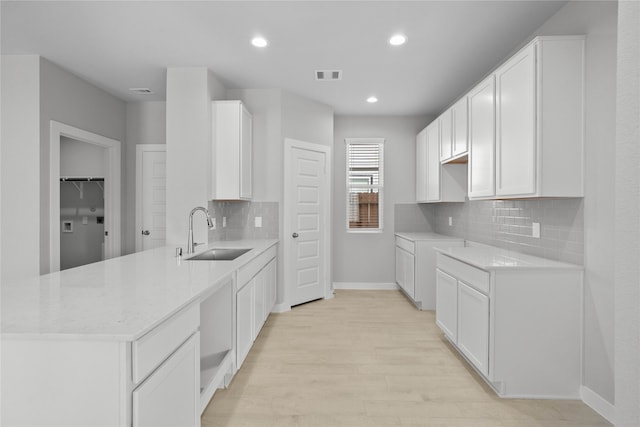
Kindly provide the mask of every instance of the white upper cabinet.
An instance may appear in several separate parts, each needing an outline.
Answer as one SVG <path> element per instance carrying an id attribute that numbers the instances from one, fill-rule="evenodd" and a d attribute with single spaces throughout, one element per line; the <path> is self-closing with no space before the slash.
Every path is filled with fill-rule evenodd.
<path id="1" fill-rule="evenodd" d="M 427 130 L 426 128 L 417 134 L 416 139 L 416 200 L 418 203 L 427 201 L 427 194 L 426 190 L 427 176 Z"/>
<path id="2" fill-rule="evenodd" d="M 212 147 L 213 163 L 211 200 L 250 200 L 252 196 L 252 116 L 241 101 L 212 101 L 212 133 L 213 143 Z"/>
<path id="3" fill-rule="evenodd" d="M 440 177 L 440 130 L 439 121 L 437 120 L 427 127 L 427 201 L 430 202 L 436 202 L 441 200 Z"/>
<path id="4" fill-rule="evenodd" d="M 495 138 L 494 123 L 495 119 L 494 76 L 491 75 L 472 90 L 468 95 L 469 103 L 469 115 L 468 119 L 469 127 L 468 195 L 470 199 L 477 198 L 492 198 L 495 194 L 494 156 L 495 148 Z"/>
<path id="5" fill-rule="evenodd" d="M 530 197 L 583 197 L 583 136 L 584 37 L 541 37 L 534 40 L 495 72 L 496 80 L 496 196 L 503 198 Z"/>
<path id="6" fill-rule="evenodd" d="M 467 154 L 468 150 L 468 104 L 467 97 L 466 95 L 457 101 L 451 109 L 452 121 L 452 129 L 453 133 L 452 138 L 452 149 L 451 158 L 455 159 Z"/>
<path id="7" fill-rule="evenodd" d="M 441 156 L 440 159 L 443 163 L 459 160 L 467 155 L 468 139 L 468 111 L 467 96 L 465 95 L 439 117 L 441 134 L 440 143 Z"/>
<path id="8" fill-rule="evenodd" d="M 583 187 L 584 37 L 574 36 L 538 37 L 512 57 L 469 94 L 469 134 L 470 144 L 469 167 L 469 199 L 553 197 L 583 197 Z"/>
<path id="9" fill-rule="evenodd" d="M 446 202 L 464 202 L 466 195 L 466 164 L 441 164 L 440 160 L 441 140 L 441 120 L 435 120 L 418 134 L 416 138 L 416 202 L 421 203 Z"/>
<path id="10" fill-rule="evenodd" d="M 438 119 L 440 126 L 440 160 L 445 161 L 452 157 L 453 149 L 453 138 L 452 115 L 452 109 L 450 108 L 443 113 Z"/>

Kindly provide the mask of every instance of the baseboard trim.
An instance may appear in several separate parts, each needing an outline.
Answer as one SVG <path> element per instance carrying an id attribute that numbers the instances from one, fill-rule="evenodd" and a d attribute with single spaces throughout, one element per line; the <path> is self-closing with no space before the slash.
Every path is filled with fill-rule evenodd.
<path id="1" fill-rule="evenodd" d="M 377 282 L 334 282 L 333 285 L 334 289 L 351 290 L 397 290 L 398 288 L 397 284 L 393 283 Z"/>
<path id="2" fill-rule="evenodd" d="M 583 402 L 594 410 L 608 421 L 615 425 L 615 406 L 609 402 L 601 396 L 589 388 L 585 386 L 580 386 L 580 396 Z"/>
<path id="3" fill-rule="evenodd" d="M 282 304 L 277 304 L 272 308 L 271 312 L 274 313 L 282 313 L 286 312 L 291 311 L 291 307 L 290 305 L 285 303 L 280 303 Z"/>

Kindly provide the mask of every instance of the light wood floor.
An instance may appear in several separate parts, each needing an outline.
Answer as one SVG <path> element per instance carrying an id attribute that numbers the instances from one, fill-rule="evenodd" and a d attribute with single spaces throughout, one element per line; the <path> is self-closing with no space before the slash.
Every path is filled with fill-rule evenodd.
<path id="1" fill-rule="evenodd" d="M 435 323 L 434 312 L 419 312 L 397 291 L 343 291 L 337 291 L 334 299 L 319 301 L 296 307 L 290 313 L 271 314 L 242 367 L 228 389 L 217 392 L 202 417 L 202 427 L 276 426 L 280 427 L 397 426 L 462 427 L 576 427 L 611 426 L 603 418 L 579 401 L 499 399 L 443 338 Z"/>

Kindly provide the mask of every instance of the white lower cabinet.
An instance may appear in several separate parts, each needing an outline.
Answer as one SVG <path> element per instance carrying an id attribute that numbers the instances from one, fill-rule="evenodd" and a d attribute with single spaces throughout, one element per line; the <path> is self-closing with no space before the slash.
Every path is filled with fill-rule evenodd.
<path id="1" fill-rule="evenodd" d="M 532 267 L 536 261 L 529 257 L 523 267 L 479 268 L 448 255 L 439 252 L 437 260 L 437 294 L 436 323 L 455 347 L 501 397 L 526 398 L 579 398 L 581 381 L 581 344 L 582 270 L 577 267 L 542 260 L 539 267 Z M 483 263 L 488 259 L 502 259 L 501 255 L 497 257 L 478 257 Z"/>
<path id="2" fill-rule="evenodd" d="M 149 427 L 196 426 L 200 424 L 200 411 L 199 404 L 200 400 L 199 379 L 200 372 L 199 367 L 200 356 L 199 351 L 199 333 L 195 333 L 147 379 L 133 392 L 132 423 L 133 427 Z"/>
<path id="3" fill-rule="evenodd" d="M 445 248 L 464 245 L 463 239 L 427 232 L 397 232 L 395 238 L 395 261 L 396 265 L 395 276 L 396 283 L 400 288 L 413 302 L 421 310 L 434 310 L 436 306 L 436 254 L 435 247 Z"/>
<path id="4" fill-rule="evenodd" d="M 457 290 L 458 286 L 457 280 L 453 277 L 437 269 L 436 316 L 436 323 L 452 342 L 457 342 L 457 336 L 458 324 L 457 326 L 458 307 L 457 303 L 458 299 L 458 294 Z"/>
<path id="5" fill-rule="evenodd" d="M 237 304 L 236 313 L 236 368 L 239 369 L 247 355 L 253 343 L 254 317 L 254 280 L 252 280 L 238 291 L 236 299 Z"/>
<path id="6" fill-rule="evenodd" d="M 489 319 L 489 297 L 479 292 L 462 282 L 458 282 L 457 291 L 458 310 L 457 323 L 457 344 L 461 352 L 475 365 L 479 372 L 486 376 L 488 375 Z"/>
<path id="7" fill-rule="evenodd" d="M 239 270 L 238 275 L 238 288 L 236 296 L 236 369 L 240 369 L 262 327 L 275 304 L 276 298 L 276 277 L 277 249 L 274 245 L 264 253 L 260 255 Z"/>
<path id="8" fill-rule="evenodd" d="M 395 254 L 396 252 L 396 282 L 405 293 L 412 298 L 415 298 L 415 288 L 414 265 L 414 255 L 406 250 L 396 245 Z"/>

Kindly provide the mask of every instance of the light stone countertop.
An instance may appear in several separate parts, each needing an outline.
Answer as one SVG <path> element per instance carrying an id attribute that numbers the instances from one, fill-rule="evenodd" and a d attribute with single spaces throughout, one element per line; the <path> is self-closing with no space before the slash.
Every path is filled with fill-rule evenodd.
<path id="1" fill-rule="evenodd" d="M 197 253 L 212 248 L 252 248 L 254 249 L 232 261 L 187 261 L 188 254 L 179 259 L 175 255 L 175 247 L 166 246 L 13 283 L 1 285 L 2 339 L 76 339 L 132 341 L 138 338 L 189 304 L 213 292 L 223 281 L 246 263 L 277 243 L 277 239 L 260 240 L 220 241 L 198 249 Z"/>
<path id="2" fill-rule="evenodd" d="M 491 246 L 483 245 L 466 247 L 434 248 L 439 252 L 470 265 L 489 271 L 494 270 L 515 268 L 544 269 L 574 269 L 583 270 L 583 267 L 579 265 L 561 262 L 524 254 Z"/>
<path id="3" fill-rule="evenodd" d="M 449 236 L 432 232 L 395 232 L 395 235 L 406 239 L 412 241 L 419 241 L 426 240 L 430 241 L 435 240 L 453 240 L 460 241 L 465 240 L 462 238 Z"/>

